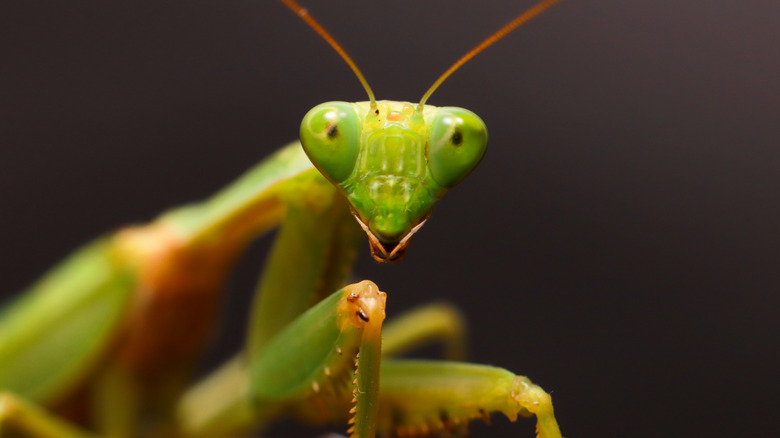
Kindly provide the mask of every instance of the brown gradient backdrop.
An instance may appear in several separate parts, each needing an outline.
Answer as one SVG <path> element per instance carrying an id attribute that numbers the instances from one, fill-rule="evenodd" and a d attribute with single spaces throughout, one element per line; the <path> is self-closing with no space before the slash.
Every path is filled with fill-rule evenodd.
<path id="1" fill-rule="evenodd" d="M 357 275 L 372 278 L 390 293 L 389 314 L 444 296 L 464 309 L 471 323 L 472 360 L 503 366 L 528 375 L 552 392 L 564 433 L 570 437 L 769 436 L 780 427 L 777 417 L 780 280 L 780 29 L 780 1 L 685 1 L 566 1 L 468 64 L 432 96 L 431 105 L 461 105 L 481 114 L 490 127 L 491 145 L 481 167 L 446 198 L 413 242 L 407 260 L 395 267 L 376 266 L 364 251 Z M 365 100 L 363 90 L 339 58 L 288 11 L 272 1 L 145 1 L 3 2 L 0 8 L 0 273 L 4 296 L 21 289 L 75 246 L 123 223 L 149 219 L 164 208 L 205 197 L 297 134 L 299 119 L 309 107 L 326 100 Z M 532 2 L 524 1 L 309 1 L 305 4 L 341 40 L 371 81 L 379 98 L 415 100 L 448 64 Z M 262 243 L 242 265 L 229 300 L 239 310 L 263 255 Z M 477 428 L 475 436 L 532 436 L 530 421 L 517 428 L 501 422 L 491 430 Z M 239 348 L 244 323 L 232 323 L 215 354 Z M 272 436 L 311 435 L 281 427 Z"/>

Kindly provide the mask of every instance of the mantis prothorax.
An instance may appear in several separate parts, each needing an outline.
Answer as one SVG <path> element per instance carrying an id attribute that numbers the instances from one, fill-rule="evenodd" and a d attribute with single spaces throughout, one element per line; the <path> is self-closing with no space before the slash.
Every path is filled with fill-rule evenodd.
<path id="1" fill-rule="evenodd" d="M 413 234 L 423 225 L 435 203 L 479 164 L 487 143 L 487 129 L 477 115 L 463 108 L 426 106 L 427 98 L 448 75 L 481 50 L 558 1 L 545 0 L 508 24 L 453 65 L 417 103 L 376 101 L 362 74 L 338 44 L 295 1 L 282 0 L 330 43 L 356 72 L 371 99 L 360 103 L 328 102 L 311 109 L 301 124 L 301 140 L 285 147 L 206 202 L 169 211 L 148 225 L 129 227 L 99 239 L 76 251 L 0 313 L 0 436 L 67 437 L 124 437 L 145 436 L 214 437 L 236 435 L 264 425 L 285 412 L 311 423 L 347 423 L 352 437 L 372 437 L 376 434 L 406 436 L 464 432 L 468 421 L 500 411 L 513 420 L 519 415 L 536 415 L 539 437 L 560 437 L 549 395 L 525 378 L 498 368 L 446 361 L 411 361 L 391 358 L 411 346 L 437 340 L 448 344 L 451 358 L 457 357 L 463 329 L 458 314 L 448 306 L 434 305 L 414 311 L 387 326 L 381 348 L 386 295 L 369 280 L 341 287 L 359 243 L 367 234 L 373 257 L 380 262 L 400 261 Z M 249 242 L 277 224 L 281 227 L 265 266 L 253 305 L 246 349 L 205 379 L 190 387 L 190 371 L 214 317 L 214 305 L 228 270 Z"/>

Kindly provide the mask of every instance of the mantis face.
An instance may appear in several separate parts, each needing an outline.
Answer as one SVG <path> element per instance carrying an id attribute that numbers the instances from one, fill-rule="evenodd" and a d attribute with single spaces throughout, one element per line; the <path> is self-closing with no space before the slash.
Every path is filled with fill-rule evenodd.
<path id="1" fill-rule="evenodd" d="M 373 257 L 379 262 L 397 262 L 403 257 L 411 237 L 429 217 L 433 206 L 441 197 L 474 169 L 484 154 L 487 142 L 487 130 L 483 121 L 474 113 L 463 108 L 426 106 L 421 110 L 408 102 L 380 101 L 374 107 L 369 103 L 328 102 L 316 106 L 306 114 L 301 125 L 300 136 L 303 147 L 309 158 L 322 174 L 341 190 L 349 201 L 354 216 L 368 236 Z"/>

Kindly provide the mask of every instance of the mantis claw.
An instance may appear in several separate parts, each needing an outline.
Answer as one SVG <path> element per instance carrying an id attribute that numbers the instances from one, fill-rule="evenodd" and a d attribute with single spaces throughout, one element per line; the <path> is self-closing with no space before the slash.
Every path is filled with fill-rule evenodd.
<path id="1" fill-rule="evenodd" d="M 511 397 L 523 408 L 519 413 L 525 416 L 526 412 L 537 417 L 537 438 L 560 437 L 561 435 L 557 422 L 554 417 L 551 396 L 540 387 L 532 383 L 526 378 L 520 376 L 516 376 L 513 383 Z"/>

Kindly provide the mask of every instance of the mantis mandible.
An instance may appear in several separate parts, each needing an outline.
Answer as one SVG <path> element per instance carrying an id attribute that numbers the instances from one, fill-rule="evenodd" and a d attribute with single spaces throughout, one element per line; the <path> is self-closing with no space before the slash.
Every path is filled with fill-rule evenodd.
<path id="1" fill-rule="evenodd" d="M 284 413 L 313 424 L 347 423 L 350 436 L 462 434 L 470 420 L 500 411 L 513 420 L 519 415 L 536 415 L 538 437 L 560 437 L 549 395 L 526 378 L 499 368 L 446 361 L 414 361 L 393 358 L 414 345 L 436 341 L 446 343 L 449 358 L 458 358 L 462 325 L 452 308 L 434 305 L 416 310 L 384 326 L 386 294 L 369 280 L 342 287 L 358 244 L 367 236 L 373 258 L 381 263 L 401 261 L 412 236 L 423 226 L 434 204 L 478 165 L 488 141 L 485 123 L 467 109 L 426 105 L 429 96 L 454 70 L 489 45 L 558 1 L 543 0 L 472 50 L 442 75 L 418 103 L 377 101 L 361 73 L 339 45 L 293 0 L 282 0 L 332 45 L 352 68 L 365 87 L 371 101 L 358 103 L 328 102 L 311 109 L 301 124 L 301 141 L 286 146 L 207 201 L 169 211 L 148 225 L 128 227 L 76 250 L 0 314 L 0 431 L 38 437 L 147 436 L 213 437 L 238 434 L 263 426 Z M 250 241 L 277 225 L 281 226 L 256 292 L 245 350 L 194 386 L 189 383 L 192 365 L 212 324 L 218 292 L 235 260 Z"/>

